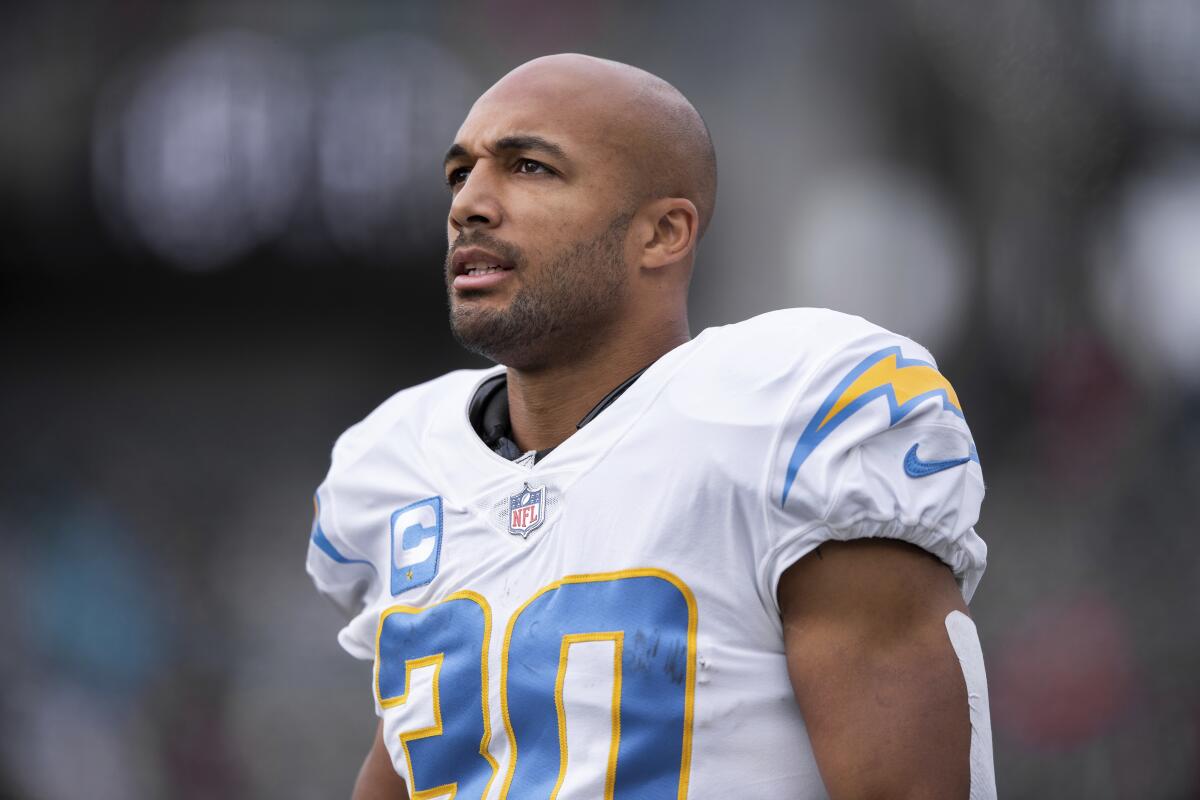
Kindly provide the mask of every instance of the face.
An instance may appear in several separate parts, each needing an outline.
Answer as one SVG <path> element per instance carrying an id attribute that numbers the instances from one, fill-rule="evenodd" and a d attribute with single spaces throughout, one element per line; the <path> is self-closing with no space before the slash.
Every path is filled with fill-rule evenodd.
<path id="1" fill-rule="evenodd" d="M 511 367 L 534 370 L 577 355 L 621 320 L 631 260 L 626 241 L 631 215 L 624 177 L 605 144 L 599 115 L 550 86 L 506 86 L 503 81 L 478 101 L 459 131 L 447 157 L 445 170 L 452 197 L 448 220 L 447 284 L 452 332 L 465 347 Z"/>

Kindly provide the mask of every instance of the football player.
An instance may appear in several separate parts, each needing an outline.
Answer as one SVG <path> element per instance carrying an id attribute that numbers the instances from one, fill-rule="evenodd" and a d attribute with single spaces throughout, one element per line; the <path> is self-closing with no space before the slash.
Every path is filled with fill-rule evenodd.
<path id="1" fill-rule="evenodd" d="M 979 461 L 958 397 L 924 347 L 855 317 L 813 308 L 778 311 L 690 337 L 685 302 L 696 249 L 714 211 L 717 163 L 707 128 L 692 105 L 667 82 L 633 67 L 576 54 L 532 60 L 504 77 L 474 104 L 444 159 L 450 198 L 446 275 L 452 331 L 464 346 L 498 363 L 493 369 L 455 372 L 398 393 L 339 438 L 318 497 L 307 567 L 314 580 L 350 617 L 338 640 L 352 656 L 372 661 L 377 734 L 355 786 L 355 798 L 751 798 L 988 797 L 994 794 L 986 687 L 978 640 L 966 606 L 983 572 L 987 548 L 973 530 L 984 491 Z"/>

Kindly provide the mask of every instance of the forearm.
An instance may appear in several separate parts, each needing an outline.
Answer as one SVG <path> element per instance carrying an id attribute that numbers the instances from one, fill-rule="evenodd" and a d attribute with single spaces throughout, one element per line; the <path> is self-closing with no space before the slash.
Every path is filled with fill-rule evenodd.
<path id="1" fill-rule="evenodd" d="M 409 796 L 404 782 L 396 772 L 384 742 L 381 722 L 377 728 L 376 736 L 358 774 L 353 791 L 352 800 L 408 800 Z"/>

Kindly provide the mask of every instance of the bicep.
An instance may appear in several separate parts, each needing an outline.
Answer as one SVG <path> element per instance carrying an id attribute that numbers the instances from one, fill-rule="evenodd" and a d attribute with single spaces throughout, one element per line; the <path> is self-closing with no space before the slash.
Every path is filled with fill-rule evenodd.
<path id="1" fill-rule="evenodd" d="M 383 739 L 383 725 L 380 721 L 371 747 L 362 765 L 354 786 L 352 800 L 408 800 L 408 793 L 404 781 L 395 770 Z"/>
<path id="2" fill-rule="evenodd" d="M 965 680 L 945 625 L 947 614 L 966 609 L 950 570 L 935 558 L 907 543 L 875 539 L 826 543 L 789 568 L 781 578 L 779 589 L 789 673 L 823 779 L 832 797 L 967 797 L 970 789 L 971 724 Z"/>

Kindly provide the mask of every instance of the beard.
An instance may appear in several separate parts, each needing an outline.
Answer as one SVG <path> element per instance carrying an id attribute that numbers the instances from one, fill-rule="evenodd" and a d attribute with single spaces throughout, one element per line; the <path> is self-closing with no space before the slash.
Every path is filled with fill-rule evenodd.
<path id="1" fill-rule="evenodd" d="M 627 279 L 623 242 L 633 215 L 619 215 L 596 238 L 576 243 L 559 253 L 537 273 L 534 281 L 521 285 L 506 308 L 478 308 L 467 302 L 455 301 L 451 258 L 456 247 L 474 245 L 484 246 L 520 268 L 529 265 L 519 250 L 484 234 L 463 234 L 446 256 L 446 273 L 452 334 L 464 348 L 503 365 L 520 369 L 533 369 L 574 357 L 589 347 L 609 324 L 616 320 L 624 301 Z M 461 297 L 468 301 L 474 293 L 462 293 Z"/>

